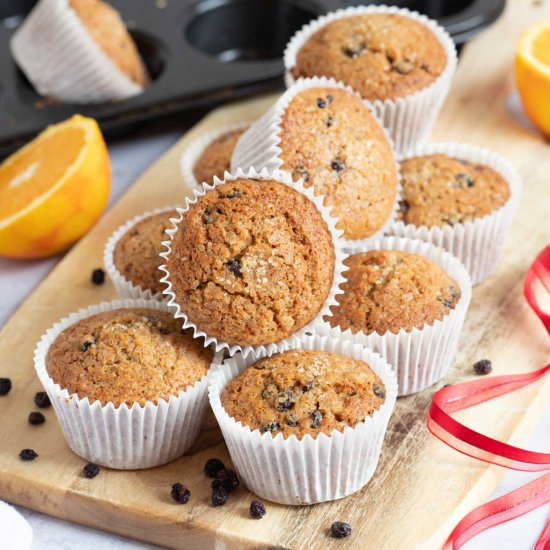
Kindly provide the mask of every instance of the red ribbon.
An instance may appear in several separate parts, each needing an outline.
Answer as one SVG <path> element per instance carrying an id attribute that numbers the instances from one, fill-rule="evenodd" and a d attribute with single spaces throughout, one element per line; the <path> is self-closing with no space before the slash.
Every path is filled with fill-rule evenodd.
<path id="1" fill-rule="evenodd" d="M 550 471 L 550 453 L 540 453 L 519 448 L 493 439 L 465 426 L 449 415 L 454 412 L 467 408 L 515 390 L 537 381 L 550 371 L 550 364 L 538 370 L 525 374 L 498 376 L 471 381 L 442 388 L 434 394 L 426 425 L 433 435 L 451 447 L 464 454 L 491 463 L 513 469 L 527 471 Z M 485 530 L 519 516 L 550 502 L 550 472 L 511 492 L 474 509 L 458 523 L 444 545 L 444 550 L 457 550 L 470 539 Z M 547 246 L 537 257 L 528 271 L 524 286 L 524 294 L 528 302 L 541 320 L 550 334 L 550 316 L 540 309 L 537 299 L 537 287 L 541 287 L 550 293 L 550 246 Z M 536 544 L 535 550 L 550 550 L 550 517 Z"/>

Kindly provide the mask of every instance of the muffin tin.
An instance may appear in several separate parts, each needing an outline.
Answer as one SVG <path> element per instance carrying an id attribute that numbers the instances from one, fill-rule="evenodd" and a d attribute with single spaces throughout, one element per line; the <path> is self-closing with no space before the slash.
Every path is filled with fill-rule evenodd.
<path id="1" fill-rule="evenodd" d="M 308 21 L 329 11 L 369 2 L 341 0 L 110 0 L 111 4 L 119 10 L 137 44 L 138 48 L 152 78 L 152 84 L 144 93 L 128 100 L 91 105 L 77 105 L 62 103 L 38 95 L 12 59 L 9 46 L 11 36 L 37 0 L 0 0 L 0 156 L 13 150 L 48 125 L 64 119 L 77 112 L 97 119 L 103 131 L 107 132 L 161 115 L 199 106 L 209 105 L 282 86 L 283 65 L 281 57 L 288 39 Z M 373 2 L 397 5 L 422 12 L 443 24 L 459 46 L 497 18 L 504 6 L 504 0 L 405 0 L 396 2 Z"/>

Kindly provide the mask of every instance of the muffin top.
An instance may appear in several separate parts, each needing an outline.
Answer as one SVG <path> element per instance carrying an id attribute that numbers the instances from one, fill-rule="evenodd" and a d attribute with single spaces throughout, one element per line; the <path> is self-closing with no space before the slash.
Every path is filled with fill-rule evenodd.
<path id="1" fill-rule="evenodd" d="M 328 76 L 350 85 L 367 100 L 391 100 L 411 94 L 431 84 L 443 71 L 447 62 L 445 49 L 428 27 L 408 17 L 396 14 L 372 13 L 341 18 L 328 23 L 311 36 L 298 52 L 295 66 L 291 70 L 294 77 Z"/>
<path id="2" fill-rule="evenodd" d="M 366 253 L 351 255 L 345 262 L 348 269 L 343 275 L 348 279 L 342 286 L 344 294 L 337 297 L 338 305 L 331 308 L 333 316 L 324 318 L 333 327 L 339 326 L 343 330 L 350 329 L 354 333 L 361 331 L 367 334 L 374 332 L 383 334 L 389 331 L 395 333 L 402 329 L 410 331 L 415 327 L 420 328 L 425 324 L 431 324 L 436 320 L 440 320 L 456 306 L 461 296 L 459 285 L 436 264 L 422 256 L 394 250 L 373 250 Z"/>
<path id="3" fill-rule="evenodd" d="M 401 171 L 403 192 L 399 216 L 405 223 L 421 226 L 442 226 L 446 224 L 464 223 L 484 216 L 503 206 L 510 197 L 509 187 L 505 179 L 496 171 L 485 165 L 452 158 L 444 154 L 435 154 L 415 157 L 401 162 Z"/>
<path id="4" fill-rule="evenodd" d="M 212 183 L 214 176 L 223 179 L 225 171 L 230 171 L 231 158 L 237 141 L 247 128 L 237 129 L 223 134 L 208 144 L 194 164 L 193 169 L 193 174 L 196 180 L 199 184 L 205 182 Z"/>
<path id="5" fill-rule="evenodd" d="M 286 107 L 280 126 L 279 134 L 281 151 L 279 155 L 283 161 L 282 169 L 291 172 L 294 178 L 303 178 L 306 186 L 313 186 L 316 194 L 325 196 L 325 206 L 331 206 L 333 214 L 339 218 L 338 227 L 343 230 L 345 239 L 361 239 L 371 235 L 381 228 L 391 215 L 394 205 L 398 178 L 392 148 L 382 129 L 369 110 L 357 96 L 343 89 L 319 87 L 307 89 L 297 94 Z"/>
<path id="6" fill-rule="evenodd" d="M 123 74 L 138 85 L 145 86 L 148 82 L 148 78 L 136 46 L 132 38 L 128 32 L 118 12 L 108 4 L 99 0 L 69 0 L 69 4 L 83 25 L 96 43 Z"/>
<path id="7" fill-rule="evenodd" d="M 335 430 L 343 431 L 346 426 L 353 427 L 373 414 L 384 403 L 386 395 L 385 385 L 364 361 L 347 356 L 322 351 L 306 350 L 290 350 L 263 359 L 249 367 L 226 385 L 221 396 L 222 405 L 229 415 L 252 430 L 258 429 L 263 433 L 269 431 L 275 436 L 280 432 L 286 438 L 293 434 L 299 439 L 308 434 L 314 438 L 321 433 L 330 434 Z"/>
<path id="8" fill-rule="evenodd" d="M 157 214 L 147 217 L 133 226 L 118 240 L 113 253 L 114 264 L 118 271 L 129 281 L 145 290 L 149 289 L 154 294 L 162 291 L 166 286 L 158 281 L 165 275 L 159 271 L 159 267 L 164 261 L 159 255 L 165 248 L 161 243 L 166 239 L 165 230 L 173 226 L 169 219 L 177 215 L 176 210 Z"/>
<path id="9" fill-rule="evenodd" d="M 335 257 L 333 242 L 328 227 L 314 204 L 301 193 L 281 183 L 268 180 L 238 179 L 209 191 L 188 209 L 175 235 L 168 261 L 170 276 L 177 302 L 193 323 L 210 335 L 235 345 L 260 345 L 278 341 L 292 334 L 314 319 L 323 306 L 332 285 Z"/>
<path id="10" fill-rule="evenodd" d="M 160 398 L 165 400 L 192 385 L 206 374 L 212 359 L 212 352 L 203 346 L 203 341 L 194 339 L 191 333 L 182 331 L 180 321 L 174 319 L 170 313 L 144 308 L 111 310 L 83 319 L 65 329 L 53 342 L 46 356 L 46 370 L 56 384 L 81 398 L 89 397 L 90 403 L 98 399 L 103 405 L 111 401 L 116 407 L 125 402 L 129 407 L 136 402 L 143 406 L 148 400 L 157 403 Z"/>

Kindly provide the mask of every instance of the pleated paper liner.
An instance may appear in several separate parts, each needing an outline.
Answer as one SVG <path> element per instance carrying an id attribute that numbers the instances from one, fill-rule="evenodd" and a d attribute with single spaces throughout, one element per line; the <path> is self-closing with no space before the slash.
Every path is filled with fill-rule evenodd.
<path id="1" fill-rule="evenodd" d="M 46 332 L 38 343 L 34 355 L 34 363 L 37 374 L 51 401 L 67 444 L 76 454 L 89 461 L 106 467 L 118 469 L 142 469 L 161 465 L 179 458 L 193 443 L 198 435 L 207 403 L 207 375 L 176 395 L 171 395 L 167 400 L 159 399 L 158 404 L 147 402 L 144 407 L 135 402 L 131 407 L 124 403 L 118 407 L 111 403 L 101 404 L 98 400 L 91 402 L 87 397 L 81 398 L 58 385 L 47 373 L 45 361 L 50 346 L 61 332 L 78 321 L 96 314 L 121 308 L 147 308 L 159 311 L 168 311 L 166 304 L 153 300 L 119 300 L 111 302 L 105 302 L 82 309 L 62 319 Z"/>
<path id="2" fill-rule="evenodd" d="M 160 292 L 153 293 L 151 289 L 145 289 L 129 280 L 117 269 L 114 259 L 114 251 L 119 240 L 133 227 L 141 221 L 157 214 L 166 213 L 177 210 L 178 206 L 167 206 L 167 207 L 155 209 L 136 216 L 119 227 L 110 237 L 105 246 L 103 259 L 104 265 L 117 293 L 118 297 L 122 299 L 139 299 L 165 301 L 166 297 Z M 158 279 L 160 280 L 164 274 L 158 269 Z"/>
<path id="3" fill-rule="evenodd" d="M 470 274 L 474 285 L 481 282 L 492 274 L 500 257 L 512 220 L 520 199 L 522 184 L 520 177 L 507 160 L 488 150 L 472 145 L 457 143 L 432 143 L 416 147 L 402 159 L 425 155 L 440 153 L 462 160 L 486 165 L 498 172 L 507 181 L 511 196 L 504 205 L 486 216 L 462 223 L 429 227 L 424 226 L 418 227 L 412 224 L 406 224 L 402 221 L 396 221 L 390 228 L 389 233 L 396 236 L 420 239 L 442 247 L 460 259 Z"/>
<path id="4" fill-rule="evenodd" d="M 185 216 L 190 207 L 209 191 L 225 184 L 239 179 L 272 180 L 283 184 L 306 196 L 318 209 L 332 237 L 335 254 L 335 264 L 332 285 L 323 306 L 314 319 L 296 332 L 297 335 L 304 334 L 312 329 L 326 315 L 330 315 L 330 306 L 337 304 L 335 296 L 342 292 L 340 286 L 344 280 L 342 273 L 344 269 L 343 260 L 348 256 L 345 252 L 340 230 L 336 229 L 337 220 L 331 214 L 329 208 L 323 206 L 322 197 L 315 196 L 312 189 L 304 187 L 302 180 L 293 181 L 291 176 L 286 172 L 276 170 L 272 172 L 264 169 L 259 172 L 252 168 L 245 172 L 239 168 L 232 174 L 226 173 L 223 181 L 215 176 L 213 184 L 203 183 L 202 188 L 193 190 L 193 198 L 186 198 L 186 206 L 177 209 L 179 217 L 173 220 L 173 227 L 166 231 L 169 240 L 163 241 L 167 251 L 162 252 L 161 256 L 167 261 L 172 251 L 172 243 Z M 204 346 L 214 345 L 216 351 L 227 350 L 230 355 L 241 352 L 246 356 L 253 351 L 265 350 L 271 352 L 279 348 L 289 338 L 259 346 L 241 345 L 235 342 L 229 343 L 208 334 L 190 320 L 179 304 L 172 286 L 170 272 L 166 264 L 159 268 L 166 274 L 160 281 L 165 283 L 167 288 L 163 292 L 168 298 L 168 305 L 172 310 L 175 317 L 182 319 L 183 329 L 191 328 L 196 338 L 204 338 Z"/>
<path id="5" fill-rule="evenodd" d="M 390 134 L 399 153 L 404 153 L 417 144 L 423 142 L 429 135 L 449 90 L 457 64 L 457 55 L 455 45 L 448 33 L 436 22 L 416 12 L 403 8 L 370 5 L 353 7 L 336 11 L 320 17 L 304 26 L 290 41 L 284 53 L 285 77 L 288 88 L 296 82 L 291 72 L 296 63 L 297 54 L 310 37 L 323 27 L 336 20 L 353 16 L 378 13 L 398 14 L 410 18 L 427 27 L 435 36 L 444 48 L 447 58 L 447 65 L 441 74 L 429 85 L 409 95 L 395 99 L 377 100 L 372 102 L 376 114 Z"/>
<path id="6" fill-rule="evenodd" d="M 361 331 L 354 335 L 350 329 L 343 331 L 338 327 L 332 328 L 326 321 L 316 327 L 316 333 L 326 336 L 330 336 L 344 340 L 354 338 L 359 340 L 364 346 L 372 349 L 384 357 L 396 372 L 399 396 L 409 395 L 420 391 L 434 384 L 443 378 L 451 365 L 471 296 L 471 280 L 465 268 L 459 260 L 444 250 L 422 241 L 395 237 L 387 237 L 376 242 L 367 247 L 361 247 L 347 250 L 351 254 L 362 253 L 371 250 L 395 250 L 422 255 L 438 265 L 451 277 L 456 281 L 461 291 L 461 296 L 454 309 L 450 310 L 442 319 L 408 331 L 402 329 L 397 333 L 388 332 L 381 334 L 374 332 L 367 334 Z"/>
<path id="7" fill-rule="evenodd" d="M 316 335 L 295 337 L 279 349 L 268 352 L 264 349 L 251 352 L 246 358 L 240 353 L 218 365 L 214 364 L 209 384 L 209 398 L 234 464 L 241 479 L 250 491 L 262 498 L 279 503 L 295 505 L 311 504 L 342 498 L 359 490 L 366 485 L 375 472 L 387 427 L 396 400 L 397 386 L 394 373 L 388 364 L 377 354 L 364 347 L 358 339 L 344 340 Z M 384 382 L 386 389 L 386 399 L 383 405 L 370 417 L 352 427 L 346 427 L 342 432 L 335 430 L 329 435 L 322 433 L 315 439 L 308 435 L 299 440 L 293 435 L 285 439 L 281 433 L 274 436 L 268 432 L 263 434 L 258 430 L 252 430 L 228 415 L 221 403 L 220 396 L 225 385 L 247 367 L 263 357 L 289 349 L 313 349 L 348 355 L 367 362 L 371 368 Z M 222 357 L 218 355 L 215 363 L 221 361 Z"/>
<path id="8" fill-rule="evenodd" d="M 282 151 L 279 145 L 281 141 L 279 134 L 281 124 L 286 108 L 295 96 L 308 89 L 321 87 L 326 88 L 334 88 L 343 90 L 359 98 L 377 121 L 393 151 L 394 145 L 391 137 L 374 111 L 371 104 L 365 101 L 350 87 L 325 77 L 312 77 L 314 78 L 301 79 L 284 93 L 260 119 L 255 122 L 250 127 L 240 138 L 235 148 L 231 164 L 233 170 L 239 168 L 246 169 L 252 166 L 256 171 L 265 168 L 270 171 L 282 169 L 283 161 L 280 155 Z M 345 240 L 350 246 L 372 241 L 387 233 L 397 214 L 400 197 L 399 168 L 396 156 L 394 154 L 395 167 L 398 181 L 394 205 L 392 213 L 383 225 L 373 235 L 357 241 Z"/>
<path id="9" fill-rule="evenodd" d="M 38 92 L 44 96 L 52 96 L 62 100 L 77 103 L 96 103 L 111 100 L 121 100 L 141 93 L 144 89 L 125 75 L 103 51 L 93 39 L 70 6 L 67 0 L 40 0 L 14 34 L 10 46 L 14 59 Z"/>

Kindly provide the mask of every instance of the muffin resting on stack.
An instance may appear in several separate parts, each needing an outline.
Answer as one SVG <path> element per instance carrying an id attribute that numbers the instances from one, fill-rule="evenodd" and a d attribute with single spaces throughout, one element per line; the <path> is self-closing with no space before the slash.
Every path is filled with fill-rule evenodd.
<path id="1" fill-rule="evenodd" d="M 342 431 L 347 426 L 353 427 L 373 414 L 385 402 L 385 386 L 381 379 L 374 374 L 366 362 L 348 356 L 315 350 L 292 350 L 259 360 L 227 384 L 221 396 L 222 405 L 229 415 L 252 430 L 258 429 L 262 432 L 282 433 L 285 438 L 294 435 L 299 439 L 308 434 L 314 438 L 321 433 L 329 435 L 335 430 Z"/>

